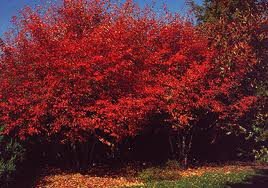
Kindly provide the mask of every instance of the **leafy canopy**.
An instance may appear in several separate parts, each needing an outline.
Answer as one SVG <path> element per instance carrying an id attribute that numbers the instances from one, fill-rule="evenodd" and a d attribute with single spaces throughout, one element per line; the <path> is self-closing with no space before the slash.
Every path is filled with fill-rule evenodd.
<path id="1" fill-rule="evenodd" d="M 123 138 L 136 135 L 146 124 L 149 114 L 163 111 L 169 114 L 169 119 L 172 123 L 174 130 L 182 129 L 197 122 L 201 117 L 209 112 L 217 114 L 219 128 L 223 128 L 230 123 L 238 120 L 248 109 L 255 100 L 252 96 L 242 93 L 233 94 L 235 89 L 255 61 L 247 61 L 244 56 L 238 56 L 236 65 L 222 76 L 222 61 L 213 60 L 219 51 L 209 47 L 207 37 L 200 32 L 189 22 L 182 19 L 178 15 L 163 11 L 160 15 L 155 13 L 153 9 L 146 7 L 142 9 L 130 0 L 121 5 L 115 4 L 107 0 L 81 0 L 69 1 L 65 0 L 60 7 L 53 6 L 46 10 L 32 10 L 26 7 L 19 17 L 13 19 L 16 29 L 10 32 L 6 39 L 6 44 L 2 46 L 2 53 L 0 61 L 0 93 L 1 121 L 6 124 L 5 133 L 14 134 L 22 139 L 36 135 L 49 139 L 56 138 L 60 141 L 82 141 L 93 135 L 103 142 L 108 144 L 112 141 L 119 141 Z M 195 113 L 201 110 L 204 114 Z M 250 51 L 246 45 L 245 50 Z"/>

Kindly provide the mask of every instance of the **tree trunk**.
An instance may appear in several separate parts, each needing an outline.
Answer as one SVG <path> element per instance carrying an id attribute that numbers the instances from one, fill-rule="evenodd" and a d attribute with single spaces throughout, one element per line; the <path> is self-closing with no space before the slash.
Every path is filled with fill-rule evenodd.
<path id="1" fill-rule="evenodd" d="M 94 138 L 94 140 L 92 144 L 89 156 L 89 165 L 92 165 L 93 161 L 93 156 L 95 147 L 97 142 L 96 138 Z"/>
<path id="2" fill-rule="evenodd" d="M 191 152 L 192 142 L 193 132 L 192 128 L 188 128 L 188 129 L 183 130 L 179 132 L 177 141 L 178 149 L 179 149 L 177 157 L 181 163 L 184 168 L 187 168 L 189 164 L 189 153 Z"/>
<path id="3" fill-rule="evenodd" d="M 174 151 L 174 147 L 172 141 L 171 136 L 168 137 L 169 141 L 169 144 L 171 152 L 172 158 L 174 158 L 174 153 L 175 155 Z"/>

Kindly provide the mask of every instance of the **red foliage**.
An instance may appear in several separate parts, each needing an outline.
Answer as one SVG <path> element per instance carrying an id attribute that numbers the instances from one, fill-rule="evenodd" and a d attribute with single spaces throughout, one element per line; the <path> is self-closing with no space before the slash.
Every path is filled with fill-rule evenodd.
<path id="1" fill-rule="evenodd" d="M 0 69 L 1 118 L 5 126 L 6 133 L 14 133 L 23 139 L 31 135 L 42 135 L 46 137 L 57 136 L 62 140 L 82 140 L 93 134 L 101 140 L 113 137 L 117 141 L 128 136 L 133 136 L 141 129 L 148 114 L 158 111 L 167 111 L 171 116 L 171 120 L 181 127 L 188 125 L 190 121 L 198 119 L 194 113 L 195 109 L 205 109 L 219 114 L 222 119 L 226 118 L 230 113 L 242 115 L 254 99 L 250 97 L 238 96 L 236 100 L 224 103 L 218 96 L 223 95 L 228 98 L 231 90 L 239 84 L 236 77 L 242 74 L 240 69 L 231 73 L 226 77 L 221 76 L 219 63 L 213 61 L 214 54 L 213 50 L 209 49 L 207 39 L 196 31 L 193 25 L 180 19 L 178 15 L 168 15 L 159 16 L 147 8 L 141 9 L 130 1 L 120 6 L 116 6 L 105 0 L 71 1 L 65 0 L 61 8 L 51 7 L 46 13 L 40 14 L 26 7 L 21 16 L 14 21 L 19 30 L 9 35 L 7 44 L 3 48 Z"/>

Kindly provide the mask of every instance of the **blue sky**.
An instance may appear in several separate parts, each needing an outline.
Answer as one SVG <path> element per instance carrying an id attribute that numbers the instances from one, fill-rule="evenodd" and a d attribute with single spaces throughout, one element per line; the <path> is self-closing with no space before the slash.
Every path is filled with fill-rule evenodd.
<path id="1" fill-rule="evenodd" d="M 50 2 L 56 0 L 0 0 L 0 36 L 2 36 L 5 31 L 9 28 L 11 24 L 10 23 L 11 17 L 15 15 L 25 6 L 29 6 L 34 7 L 37 5 L 43 5 Z M 156 2 L 163 2 L 163 1 L 167 3 L 169 9 L 174 12 L 184 12 L 186 8 L 185 7 L 185 0 L 164 0 L 158 1 L 156 0 Z M 151 2 L 151 0 L 134 0 L 137 2 L 141 5 L 143 5 L 149 2 Z M 202 0 L 195 0 L 198 4 L 202 3 Z"/>

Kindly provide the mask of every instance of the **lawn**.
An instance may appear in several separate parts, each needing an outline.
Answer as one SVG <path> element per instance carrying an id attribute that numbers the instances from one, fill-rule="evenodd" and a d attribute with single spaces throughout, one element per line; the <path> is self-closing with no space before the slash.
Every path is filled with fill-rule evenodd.
<path id="1" fill-rule="evenodd" d="M 184 187 L 190 187 L 211 188 L 218 188 L 225 187 L 228 185 L 238 184 L 243 182 L 257 174 L 257 172 L 253 170 L 242 170 L 244 171 L 236 172 L 211 172 L 209 171 L 199 176 L 195 175 L 187 177 L 183 177 L 179 179 L 175 180 L 156 180 L 148 181 L 142 186 L 132 186 L 135 187 Z"/>
<path id="2" fill-rule="evenodd" d="M 184 170 L 175 166 L 171 167 L 170 165 L 151 167 L 141 169 L 134 166 L 127 166 L 113 170 L 106 167 L 96 167 L 87 172 L 83 173 L 63 171 L 59 169 L 48 168 L 44 168 L 38 176 L 36 181 L 34 183 L 34 187 L 50 188 L 54 187 L 61 188 L 69 187 L 70 188 L 83 188 L 94 187 L 99 188 L 120 187 L 141 188 L 146 187 L 150 188 L 173 187 L 190 187 L 208 188 L 235 187 L 243 187 L 264 188 L 268 180 L 268 167 L 261 165 L 242 165 L 232 165 L 214 166 L 210 165 L 197 168 L 191 168 Z"/>

